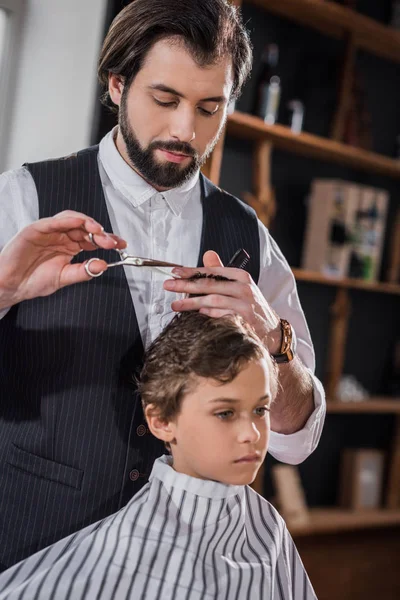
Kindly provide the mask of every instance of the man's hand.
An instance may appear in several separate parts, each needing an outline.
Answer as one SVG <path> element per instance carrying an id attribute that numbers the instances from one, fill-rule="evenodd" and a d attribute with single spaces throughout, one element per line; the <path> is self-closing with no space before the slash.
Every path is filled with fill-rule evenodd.
<path id="1" fill-rule="evenodd" d="M 224 267 L 218 255 L 210 251 L 204 254 L 203 260 L 205 267 L 200 269 L 186 268 L 176 268 L 172 271 L 183 279 L 167 280 L 164 284 L 165 289 L 188 294 L 203 294 L 202 296 L 187 298 L 172 303 L 172 309 L 179 312 L 197 310 L 212 317 L 218 317 L 230 314 L 239 314 L 252 326 L 271 354 L 279 353 L 281 341 L 281 330 L 279 318 L 270 306 L 248 273 L 242 270 Z M 296 355 L 290 363 L 279 365 L 279 389 L 277 397 L 272 405 L 270 416 L 272 430 L 282 434 L 291 434 L 303 428 L 314 409 L 313 388 L 312 378 Z M 186 281 L 198 271 L 222 275 L 236 281 L 219 281 L 204 278 L 192 281 Z"/>
<path id="2" fill-rule="evenodd" d="M 204 268 L 174 268 L 173 273 L 179 275 L 182 279 L 168 280 L 163 285 L 166 290 L 190 294 L 201 295 L 172 302 L 172 309 L 178 312 L 197 310 L 202 313 L 215 318 L 231 314 L 239 314 L 253 327 L 260 338 L 266 345 L 271 353 L 278 353 L 280 349 L 281 331 L 279 318 L 270 306 L 249 274 L 244 270 L 224 267 L 217 253 L 208 250 L 203 257 Z M 193 281 L 186 281 L 197 272 L 210 273 L 223 276 L 236 281 L 217 281 L 213 279 L 200 279 Z"/>
<path id="3" fill-rule="evenodd" d="M 83 263 L 70 264 L 73 257 L 83 250 L 94 250 L 96 246 L 106 249 L 122 249 L 126 247 L 126 242 L 117 236 L 104 232 L 101 225 L 86 215 L 72 211 L 64 211 L 54 216 L 38 220 L 21 230 L 9 241 L 0 253 L 0 308 L 7 308 L 23 300 L 49 295 L 63 287 L 76 283 L 90 280 L 90 276 L 86 273 Z M 99 273 L 107 269 L 107 263 L 101 259 L 91 264 L 92 273 Z M 90 242 L 89 233 L 93 234 L 96 245 Z"/>

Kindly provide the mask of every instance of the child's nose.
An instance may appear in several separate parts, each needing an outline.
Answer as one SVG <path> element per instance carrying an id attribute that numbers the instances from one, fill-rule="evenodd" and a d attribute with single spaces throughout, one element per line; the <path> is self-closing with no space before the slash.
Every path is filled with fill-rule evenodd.
<path id="1" fill-rule="evenodd" d="M 252 420 L 246 420 L 240 424 L 239 429 L 239 433 L 238 437 L 240 443 L 256 443 L 260 438 L 260 433 L 256 425 Z"/>

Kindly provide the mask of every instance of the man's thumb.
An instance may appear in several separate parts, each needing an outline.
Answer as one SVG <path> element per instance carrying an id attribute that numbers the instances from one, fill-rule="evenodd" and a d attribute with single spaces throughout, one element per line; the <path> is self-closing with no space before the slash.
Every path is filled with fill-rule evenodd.
<path id="1" fill-rule="evenodd" d="M 208 251 L 203 255 L 203 261 L 204 267 L 222 267 L 224 266 L 218 254 L 214 251 Z"/>

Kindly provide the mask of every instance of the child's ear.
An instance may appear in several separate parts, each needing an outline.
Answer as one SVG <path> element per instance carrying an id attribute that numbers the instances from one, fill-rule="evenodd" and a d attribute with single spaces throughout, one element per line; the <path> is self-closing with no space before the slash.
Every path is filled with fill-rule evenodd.
<path id="1" fill-rule="evenodd" d="M 145 407 L 145 416 L 150 430 L 153 435 L 166 443 L 173 443 L 175 436 L 175 425 L 173 421 L 169 421 L 163 420 L 160 417 L 156 407 L 152 404 Z"/>

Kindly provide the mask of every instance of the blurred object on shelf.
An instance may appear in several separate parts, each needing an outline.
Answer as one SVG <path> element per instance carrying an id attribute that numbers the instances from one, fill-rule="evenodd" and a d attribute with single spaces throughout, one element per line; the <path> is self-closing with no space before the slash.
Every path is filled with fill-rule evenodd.
<path id="1" fill-rule="evenodd" d="M 302 261 L 302 268 L 323 273 L 328 276 L 337 278 L 350 277 L 372 282 L 378 280 L 382 254 L 388 202 L 388 195 L 386 191 L 358 185 L 340 180 L 321 180 L 313 180 L 309 202 Z"/>
<path id="2" fill-rule="evenodd" d="M 339 277 L 339 278 L 347 276 L 350 254 L 352 216 L 349 208 L 352 204 L 351 198 L 355 196 L 357 187 L 338 180 L 313 180 L 308 208 L 307 221 L 303 251 L 302 267 L 308 270 L 321 272 L 328 276 Z"/>
<path id="3" fill-rule="evenodd" d="M 309 513 L 303 488 L 297 467 L 289 465 L 274 465 L 271 469 L 272 477 L 275 493 L 275 499 L 278 510 L 286 521 L 288 525 L 296 525 L 307 524 L 309 521 Z"/>
<path id="4" fill-rule="evenodd" d="M 349 276 L 355 278 L 370 281 L 376 281 L 378 278 L 384 239 L 384 234 L 386 222 L 387 204 L 387 194 L 382 194 L 376 189 L 364 187 L 359 190 L 359 196 L 353 231 L 352 249 L 350 257 Z"/>
<path id="5" fill-rule="evenodd" d="M 390 237 L 390 244 L 389 265 L 388 269 L 387 278 L 388 282 L 396 284 L 400 282 L 400 206 L 397 210 L 396 218 L 393 223 L 391 232 Z"/>
<path id="6" fill-rule="evenodd" d="M 341 402 L 358 402 L 367 400 L 370 396 L 369 392 L 365 389 L 359 381 L 352 375 L 343 375 L 340 380 L 337 389 L 336 395 L 336 399 Z"/>
<path id="7" fill-rule="evenodd" d="M 346 449 L 342 452 L 341 469 L 341 474 L 339 494 L 339 503 L 343 508 L 347 508 L 355 510 L 360 509 L 372 509 L 377 508 L 381 505 L 383 476 L 385 459 L 385 454 L 382 450 L 360 449 Z"/>
<path id="8" fill-rule="evenodd" d="M 395 28 L 400 29 L 400 0 L 392 0 L 392 14 L 391 18 L 390 25 Z"/>
<path id="9" fill-rule="evenodd" d="M 301 133 L 303 126 L 304 114 L 305 110 L 304 108 L 304 104 L 301 100 L 297 99 L 293 99 L 287 103 L 287 108 L 291 115 L 289 119 L 288 125 L 293 133 Z"/>
<path id="10" fill-rule="evenodd" d="M 278 71 L 279 49 L 276 44 L 271 43 L 266 45 L 262 55 L 262 63 L 260 71 L 257 78 L 254 104 L 252 113 L 261 118 L 268 124 L 273 124 L 278 120 L 278 116 L 281 94 L 281 78 Z"/>

